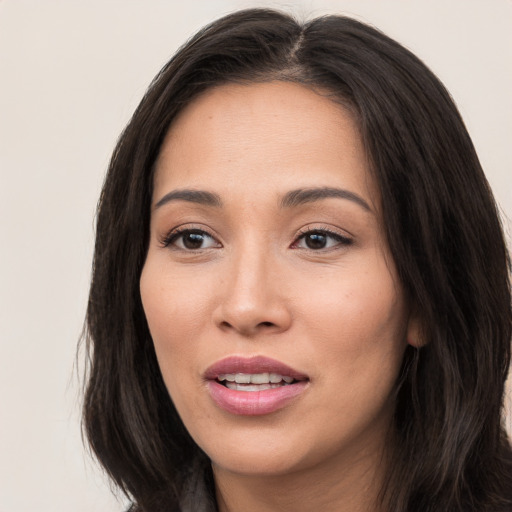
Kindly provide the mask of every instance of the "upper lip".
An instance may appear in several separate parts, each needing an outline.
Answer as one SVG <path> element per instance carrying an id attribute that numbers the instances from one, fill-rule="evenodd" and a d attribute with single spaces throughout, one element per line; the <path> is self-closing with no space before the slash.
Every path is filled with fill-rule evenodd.
<path id="1" fill-rule="evenodd" d="M 210 380 L 216 380 L 220 375 L 241 373 L 248 374 L 273 373 L 292 377 L 296 380 L 308 380 L 308 376 L 279 361 L 263 356 L 244 357 L 240 356 L 231 356 L 220 360 L 208 367 L 204 374 L 205 379 Z"/>

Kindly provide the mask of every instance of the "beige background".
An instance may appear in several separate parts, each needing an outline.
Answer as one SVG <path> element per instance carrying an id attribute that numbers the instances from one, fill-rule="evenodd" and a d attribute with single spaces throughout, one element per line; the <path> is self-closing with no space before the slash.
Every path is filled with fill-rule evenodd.
<path id="1" fill-rule="evenodd" d="M 114 500 L 101 473 L 84 455 L 79 430 L 77 398 L 80 393 L 73 370 L 76 343 L 81 330 L 86 301 L 93 241 L 93 215 L 107 163 L 117 137 L 153 76 L 185 39 L 207 22 L 237 8 L 260 5 L 282 7 L 297 14 L 313 16 L 328 12 L 348 13 L 377 26 L 421 56 L 446 84 L 461 110 L 504 214 L 512 219 L 512 0 L 392 0 L 265 2 L 239 1 L 114 1 L 0 0 L 0 313 L 0 512 L 60 512 L 121 511 L 123 502 Z"/>

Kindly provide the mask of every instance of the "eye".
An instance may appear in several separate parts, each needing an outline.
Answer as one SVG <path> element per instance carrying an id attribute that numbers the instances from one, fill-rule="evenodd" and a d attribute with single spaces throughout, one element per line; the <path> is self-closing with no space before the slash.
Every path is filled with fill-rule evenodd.
<path id="1" fill-rule="evenodd" d="M 309 230 L 302 233 L 292 247 L 295 248 L 307 249 L 316 251 L 321 250 L 330 249 L 339 246 L 346 246 L 352 244 L 353 240 L 338 233 L 329 230 L 321 229 L 316 230 Z"/>
<path id="2" fill-rule="evenodd" d="M 204 230 L 196 229 L 178 229 L 180 230 L 175 230 L 168 235 L 163 242 L 164 247 L 173 246 L 178 249 L 190 251 L 221 247 L 221 244 L 212 236 Z"/>

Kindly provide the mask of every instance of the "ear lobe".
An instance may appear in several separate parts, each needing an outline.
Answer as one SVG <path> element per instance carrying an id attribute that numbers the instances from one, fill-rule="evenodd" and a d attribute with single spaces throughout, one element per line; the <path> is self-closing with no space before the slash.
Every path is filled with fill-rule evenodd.
<path id="1" fill-rule="evenodd" d="M 406 339 L 408 344 L 416 348 L 419 348 L 425 345 L 425 342 L 421 327 L 421 323 L 417 314 L 411 311 L 408 321 L 406 335 Z"/>

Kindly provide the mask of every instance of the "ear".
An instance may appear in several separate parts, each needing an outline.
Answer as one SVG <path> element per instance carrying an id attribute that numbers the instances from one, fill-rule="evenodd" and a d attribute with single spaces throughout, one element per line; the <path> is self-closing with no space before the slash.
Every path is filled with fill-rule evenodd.
<path id="1" fill-rule="evenodd" d="M 421 322 L 419 316 L 415 311 L 411 311 L 408 321 L 406 335 L 407 343 L 412 346 L 416 348 L 420 348 L 426 344 L 423 334 L 421 326 Z"/>

